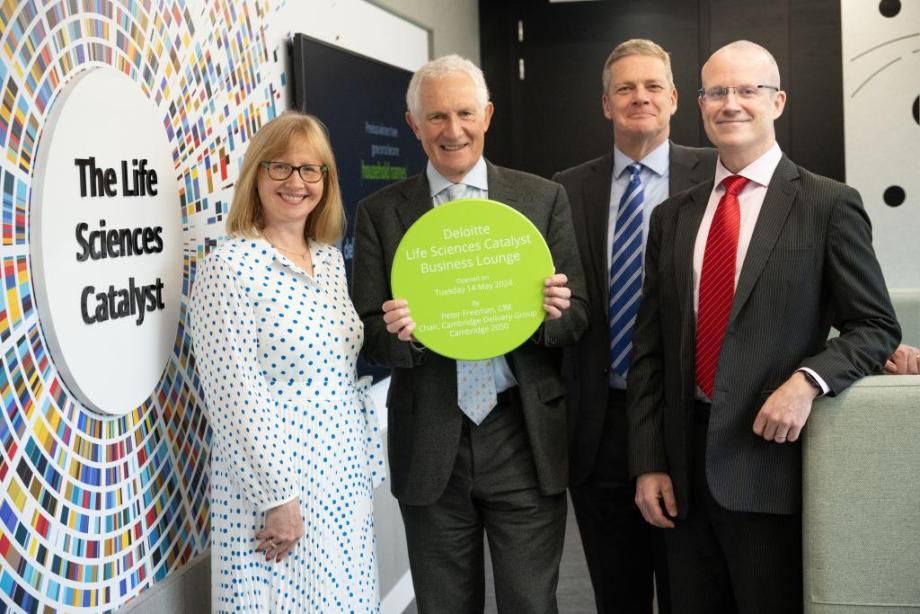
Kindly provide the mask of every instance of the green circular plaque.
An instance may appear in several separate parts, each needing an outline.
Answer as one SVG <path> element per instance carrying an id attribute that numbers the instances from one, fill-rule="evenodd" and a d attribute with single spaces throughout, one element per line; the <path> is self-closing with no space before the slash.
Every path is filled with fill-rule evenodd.
<path id="1" fill-rule="evenodd" d="M 487 199 L 460 199 L 436 207 L 421 217 L 409 228 L 397 248 L 391 272 L 391 281 L 394 298 L 407 300 L 411 315 L 416 324 L 414 336 L 431 350 L 453 359 L 476 360 L 498 356 L 513 350 L 532 335 L 544 319 L 542 290 L 545 278 L 555 273 L 551 254 L 540 232 L 525 216 L 507 205 Z"/>

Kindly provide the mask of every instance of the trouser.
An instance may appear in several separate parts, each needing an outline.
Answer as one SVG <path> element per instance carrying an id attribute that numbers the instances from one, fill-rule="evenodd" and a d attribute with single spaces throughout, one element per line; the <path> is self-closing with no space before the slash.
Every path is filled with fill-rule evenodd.
<path id="1" fill-rule="evenodd" d="M 569 488 L 594 592 L 598 614 L 652 614 L 653 576 L 660 587 L 667 587 L 667 572 L 662 531 L 651 526 L 644 520 L 635 503 L 635 486 L 628 476 L 626 402 L 624 390 L 610 389 L 601 440 L 593 468 L 587 479 L 576 486 Z M 668 590 L 659 589 L 658 614 L 669 614 Z"/>
<path id="2" fill-rule="evenodd" d="M 671 598 L 675 612 L 691 614 L 733 613 L 746 614 L 795 614 L 803 609 L 801 516 L 730 511 L 719 505 L 710 492 L 705 473 L 705 458 L 709 404 L 697 403 L 695 422 L 692 490 L 693 500 L 687 518 L 676 522 L 676 528 L 665 531 L 670 577 Z"/>
<path id="3" fill-rule="evenodd" d="M 516 387 L 500 394 L 498 405 L 479 426 L 465 419 L 455 466 L 444 492 L 434 504 L 422 506 L 401 504 L 417 606 L 420 614 L 480 614 L 484 606 L 484 571 L 483 532 L 487 538 L 492 561 L 498 610 L 504 614 L 553 614 L 557 612 L 555 595 L 565 532 L 566 506 L 564 493 L 545 496 L 540 493 Z"/>

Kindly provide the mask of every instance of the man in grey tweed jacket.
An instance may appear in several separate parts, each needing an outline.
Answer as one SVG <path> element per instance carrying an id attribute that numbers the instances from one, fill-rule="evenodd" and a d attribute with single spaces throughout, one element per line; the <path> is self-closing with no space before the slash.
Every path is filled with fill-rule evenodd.
<path id="1" fill-rule="evenodd" d="M 498 610 L 509 613 L 556 613 L 555 592 L 564 537 L 566 509 L 567 460 L 564 388 L 560 370 L 561 347 L 574 343 L 588 325 L 584 281 L 573 232 L 568 200 L 562 186 L 532 175 L 492 165 L 481 156 L 492 109 L 482 72 L 470 62 L 453 55 L 427 63 L 415 73 L 409 86 L 407 119 L 430 160 L 425 172 L 373 194 L 358 205 L 353 266 L 353 300 L 366 329 L 363 354 L 370 362 L 390 367 L 392 375 L 388 397 L 388 450 L 392 492 L 399 501 L 405 526 L 412 578 L 419 612 L 437 614 L 482 612 L 484 599 L 483 535 L 487 535 L 493 567 Z M 490 361 L 498 402 L 482 422 L 473 422 L 458 407 L 457 362 L 419 345 L 412 335 L 414 324 L 406 301 L 392 295 L 389 278 L 396 247 L 411 224 L 434 206 L 450 199 L 457 188 L 466 196 L 487 197 L 507 204 L 525 215 L 546 238 L 557 273 L 545 281 L 544 308 L 548 315 L 537 334 L 511 351 Z"/>
<path id="2" fill-rule="evenodd" d="M 856 190 L 797 166 L 783 155 L 775 141 L 774 123 L 786 101 L 773 55 L 758 45 L 741 40 L 717 50 L 703 67 L 699 102 L 706 132 L 720 153 L 714 179 L 668 200 L 653 212 L 648 240 L 643 298 L 634 334 L 635 356 L 628 375 L 630 472 L 637 479 L 636 500 L 646 520 L 665 529 L 672 601 L 679 612 L 796 612 L 802 609 L 801 525 L 801 452 L 799 438 L 816 396 L 841 392 L 856 379 L 880 369 L 899 342 L 900 332 L 872 246 L 870 224 Z M 735 175 L 742 177 L 735 223 L 722 225 L 718 209 L 733 200 L 725 194 Z M 711 301 L 709 270 L 729 271 L 728 300 Z M 720 336 L 704 336 L 697 318 L 710 317 L 721 304 L 725 306 Z M 737 249 L 709 269 L 729 235 L 737 241 Z M 715 361 L 706 362 L 706 347 L 715 347 Z M 841 331 L 839 337 L 827 340 L 830 325 Z"/>

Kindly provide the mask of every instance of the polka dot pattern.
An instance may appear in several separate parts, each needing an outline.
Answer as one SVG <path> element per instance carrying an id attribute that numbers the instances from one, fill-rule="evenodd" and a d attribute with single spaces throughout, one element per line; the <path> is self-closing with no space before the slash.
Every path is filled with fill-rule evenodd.
<path id="1" fill-rule="evenodd" d="M 211 461 L 212 596 L 215 612 L 379 612 L 372 504 L 373 489 L 383 479 L 383 457 L 375 411 L 367 395 L 369 380 L 355 381 L 355 361 L 363 340 L 363 327 L 348 297 L 343 257 L 335 247 L 311 242 L 314 273 L 312 277 L 263 240 L 231 239 L 205 259 L 194 283 L 191 305 L 192 338 L 214 433 Z M 263 527 L 265 510 L 298 497 L 307 532 L 282 563 L 268 563 L 256 550 L 255 532 Z"/>

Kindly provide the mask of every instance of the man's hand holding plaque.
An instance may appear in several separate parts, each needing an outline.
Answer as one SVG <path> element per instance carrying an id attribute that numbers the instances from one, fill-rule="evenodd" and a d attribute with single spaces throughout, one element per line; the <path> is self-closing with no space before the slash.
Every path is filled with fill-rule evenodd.
<path id="1" fill-rule="evenodd" d="M 407 299 L 392 299 L 383 303 L 382 308 L 384 321 L 388 332 L 396 335 L 401 341 L 415 341 L 412 334 L 415 329 L 416 325 L 411 316 Z M 568 281 L 564 274 L 558 273 L 544 279 L 543 300 L 544 320 L 554 320 L 560 318 L 563 311 L 569 308 L 571 292 L 566 285 Z"/>
<path id="2" fill-rule="evenodd" d="M 407 341 L 414 340 L 412 334 L 416 326 L 409 312 L 408 302 L 403 299 L 392 299 L 383 303 L 382 308 L 384 313 L 383 317 L 388 332 L 396 334 L 399 339 L 403 341 Z"/>
<path id="3" fill-rule="evenodd" d="M 565 285 L 569 282 L 565 274 L 559 273 L 551 276 L 544 280 L 543 298 L 543 308 L 545 312 L 544 320 L 552 320 L 559 319 L 564 311 L 569 308 L 570 304 L 571 290 Z"/>

